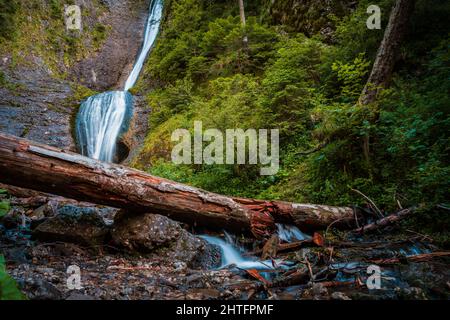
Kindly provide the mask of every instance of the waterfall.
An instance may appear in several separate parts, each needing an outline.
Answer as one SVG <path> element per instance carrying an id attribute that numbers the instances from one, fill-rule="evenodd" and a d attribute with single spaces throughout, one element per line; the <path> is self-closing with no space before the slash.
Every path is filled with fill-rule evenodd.
<path id="1" fill-rule="evenodd" d="M 124 91 L 111 91 L 98 94 L 90 97 L 81 104 L 76 121 L 76 137 L 82 154 L 95 159 L 108 162 L 114 162 L 116 155 L 117 139 L 128 129 L 128 121 L 131 117 L 133 104 L 132 97 L 128 90 L 134 86 L 142 69 L 145 60 L 156 39 L 159 29 L 163 8 L 163 0 L 152 0 L 146 25 L 144 35 L 144 39 L 141 50 L 132 70 L 125 83 Z"/>

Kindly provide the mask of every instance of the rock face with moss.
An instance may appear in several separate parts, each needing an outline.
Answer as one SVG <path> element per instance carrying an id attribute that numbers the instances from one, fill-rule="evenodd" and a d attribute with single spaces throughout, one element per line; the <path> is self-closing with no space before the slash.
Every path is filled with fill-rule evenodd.
<path id="1" fill-rule="evenodd" d="M 121 87 L 125 78 L 132 66 L 139 50 L 148 9 L 149 1 L 113 0 L 109 1 L 91 0 L 84 1 L 52 0 L 38 1 L 29 0 L 0 3 L 8 16 L 0 24 L 12 27 L 4 30 L 14 30 L 14 33 L 4 32 L 0 33 L 0 131 L 7 132 L 12 134 L 66 149 L 76 150 L 72 133 L 73 121 L 82 100 L 98 91 Z M 66 30 L 64 11 L 65 5 L 76 4 L 81 7 L 82 30 Z"/>
<path id="2" fill-rule="evenodd" d="M 68 205 L 67 206 L 60 208 L 56 216 L 48 218 L 37 226 L 33 232 L 34 237 L 42 241 L 60 241 L 76 243 L 87 246 L 103 245 L 109 232 L 109 230 L 102 217 L 96 208 L 84 208 Z"/>

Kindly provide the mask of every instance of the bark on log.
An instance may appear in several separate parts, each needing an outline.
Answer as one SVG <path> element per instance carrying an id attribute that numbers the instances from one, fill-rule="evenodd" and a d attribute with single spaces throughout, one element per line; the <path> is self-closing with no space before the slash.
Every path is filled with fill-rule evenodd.
<path id="1" fill-rule="evenodd" d="M 378 259 L 370 260 L 370 262 L 379 265 L 385 265 L 401 263 L 406 261 L 413 262 L 423 262 L 431 260 L 434 258 L 441 257 L 446 257 L 450 256 L 450 251 L 444 251 L 440 252 L 436 252 L 414 255 L 401 258 L 396 258 Z"/>
<path id="2" fill-rule="evenodd" d="M 229 197 L 209 192 L 144 173 L 121 165 L 105 163 L 67 151 L 29 141 L 24 139 L 0 133 L 0 182 L 16 186 L 50 193 L 73 199 L 115 207 L 137 212 L 162 214 L 179 221 L 208 228 L 225 229 L 235 232 L 250 232 L 256 237 L 267 237 L 275 230 L 275 222 L 291 223 L 296 225 L 303 230 L 322 229 L 338 219 L 341 226 L 353 226 L 354 214 L 353 208 L 291 203 L 280 201 L 268 201 Z"/>

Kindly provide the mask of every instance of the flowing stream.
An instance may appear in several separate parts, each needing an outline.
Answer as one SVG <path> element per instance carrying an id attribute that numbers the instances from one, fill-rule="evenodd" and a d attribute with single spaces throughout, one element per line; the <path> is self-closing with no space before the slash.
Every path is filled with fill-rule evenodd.
<path id="1" fill-rule="evenodd" d="M 133 103 L 132 95 L 128 92 L 136 83 L 146 58 L 154 43 L 158 34 L 163 8 L 163 0 L 151 0 L 149 16 L 147 21 L 141 50 L 132 70 L 126 81 L 122 91 L 109 91 L 92 96 L 82 103 L 76 119 L 76 137 L 82 154 L 101 161 L 112 162 L 116 159 L 116 153 L 117 141 L 121 134 L 127 130 L 132 111 Z M 202 235 L 201 237 L 210 243 L 219 247 L 221 252 L 221 268 L 232 265 L 244 269 L 273 269 L 272 261 L 259 261 L 253 257 L 242 256 L 243 249 L 235 246 L 229 235 L 226 240 L 208 235 Z M 309 237 L 293 226 L 277 224 L 279 239 L 286 242 L 302 240 Z"/>
<path id="2" fill-rule="evenodd" d="M 113 162 L 116 158 L 116 150 L 118 138 L 127 130 L 132 113 L 133 103 L 132 95 L 128 92 L 135 84 L 142 69 L 145 60 L 156 39 L 159 29 L 163 8 L 163 0 L 152 0 L 149 11 L 149 16 L 146 24 L 142 48 L 131 72 L 125 83 L 124 91 L 109 91 L 92 96 L 82 103 L 76 119 L 76 137 L 82 154 L 95 159 L 108 162 Z"/>

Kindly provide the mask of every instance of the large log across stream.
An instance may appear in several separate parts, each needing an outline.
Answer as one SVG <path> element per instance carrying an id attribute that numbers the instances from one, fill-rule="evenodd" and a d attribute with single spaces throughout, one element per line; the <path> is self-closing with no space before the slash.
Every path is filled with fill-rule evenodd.
<path id="1" fill-rule="evenodd" d="M 225 229 L 235 232 L 250 232 L 256 237 L 268 236 L 275 228 L 275 222 L 293 223 L 303 230 L 313 230 L 325 228 L 332 223 L 336 226 L 351 225 L 356 216 L 352 208 L 290 203 L 281 201 L 268 201 L 230 197 L 217 194 L 171 181 L 120 165 L 101 162 L 80 155 L 13 136 L 0 133 L 0 182 L 16 186 L 40 191 L 78 200 L 120 208 L 135 212 L 156 213 L 193 225 L 217 229 Z"/>

